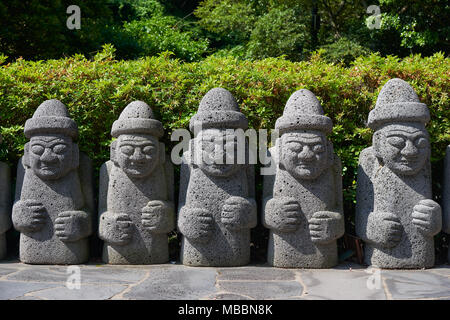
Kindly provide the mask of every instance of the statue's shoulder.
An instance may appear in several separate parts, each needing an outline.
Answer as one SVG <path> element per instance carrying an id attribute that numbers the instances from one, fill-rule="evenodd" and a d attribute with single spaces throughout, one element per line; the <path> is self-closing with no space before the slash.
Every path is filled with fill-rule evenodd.
<path id="1" fill-rule="evenodd" d="M 376 159 L 373 147 L 372 146 L 367 148 L 366 148 L 361 151 L 359 157 L 360 161 L 369 160 L 374 160 Z"/>
<path id="2" fill-rule="evenodd" d="M 107 161 L 101 165 L 100 170 L 101 175 L 103 173 L 107 173 L 109 174 L 114 165 L 113 161 L 109 160 Z"/>
<path id="3" fill-rule="evenodd" d="M 373 169 L 378 162 L 377 158 L 376 158 L 374 150 L 372 146 L 362 150 L 359 157 L 359 164 L 360 168 L 370 175 L 371 172 L 373 172 Z"/>
<path id="4" fill-rule="evenodd" d="M 278 151 L 278 147 L 276 146 L 272 146 L 274 147 L 270 147 L 267 151 L 267 155 L 268 159 L 270 159 L 276 164 L 280 163 L 279 162 L 279 155 L 277 151 Z"/>
<path id="5" fill-rule="evenodd" d="M 17 166 L 18 164 L 18 168 L 26 169 L 24 168 L 28 167 L 26 165 L 24 156 L 21 156 L 18 161 Z"/>
<path id="6" fill-rule="evenodd" d="M 192 155 L 190 150 L 183 152 L 182 157 L 182 161 L 181 166 L 185 168 L 187 167 L 191 167 L 193 163 Z"/>

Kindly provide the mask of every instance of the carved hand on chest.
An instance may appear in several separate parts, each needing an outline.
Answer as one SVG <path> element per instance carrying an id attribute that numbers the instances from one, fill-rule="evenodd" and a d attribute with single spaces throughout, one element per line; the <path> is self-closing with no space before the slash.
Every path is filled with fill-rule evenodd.
<path id="1" fill-rule="evenodd" d="M 419 231 L 424 234 L 429 236 L 433 236 L 439 232 L 441 228 L 442 224 L 442 214 L 440 205 L 434 201 L 430 199 L 426 199 L 420 201 L 413 209 L 412 218 L 412 222 Z"/>
<path id="2" fill-rule="evenodd" d="M 173 203 L 165 201 L 157 200 L 152 200 L 141 210 L 142 214 L 142 226 L 151 232 L 164 234 L 168 232 L 173 229 L 174 225 L 174 207 Z"/>
<path id="3" fill-rule="evenodd" d="M 248 199 L 241 197 L 234 196 L 227 199 L 222 209 L 221 216 L 221 221 L 224 226 L 232 230 L 237 230 L 245 228 L 252 228 L 256 223 L 256 202 L 252 199 Z"/>
<path id="4" fill-rule="evenodd" d="M 15 205 L 13 209 L 13 221 L 16 228 L 17 229 L 22 232 L 27 232 L 31 233 L 40 231 L 45 225 L 49 220 L 48 214 L 45 208 L 41 202 L 36 200 L 26 199 L 24 200 L 19 200 Z"/>

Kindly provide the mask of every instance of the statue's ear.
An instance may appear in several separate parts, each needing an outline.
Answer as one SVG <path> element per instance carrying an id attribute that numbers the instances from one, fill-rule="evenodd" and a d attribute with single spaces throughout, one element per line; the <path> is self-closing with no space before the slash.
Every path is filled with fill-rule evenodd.
<path id="1" fill-rule="evenodd" d="M 372 138 L 373 151 L 376 158 L 380 161 L 382 161 L 382 155 L 380 151 L 381 145 L 381 139 L 382 139 L 380 130 L 379 132 L 375 132 Z"/>
<path id="2" fill-rule="evenodd" d="M 330 140 L 327 139 L 327 157 L 329 166 L 332 166 L 334 162 L 334 149 L 333 145 Z"/>
<path id="3" fill-rule="evenodd" d="M 111 142 L 110 149 L 110 160 L 115 164 L 117 164 L 116 158 L 116 154 L 117 140 L 115 140 Z"/>
<path id="4" fill-rule="evenodd" d="M 75 169 L 79 167 L 79 148 L 77 143 L 73 143 L 72 152 L 72 168 Z"/>
<path id="5" fill-rule="evenodd" d="M 165 157 L 165 144 L 161 142 L 159 144 L 159 160 L 161 165 L 164 165 L 166 160 Z"/>
<path id="6" fill-rule="evenodd" d="M 281 137 L 279 138 L 277 138 L 275 144 L 275 149 L 276 157 L 278 157 L 277 162 L 278 162 L 278 166 L 281 170 L 285 170 L 283 159 L 283 149 Z"/>
<path id="7" fill-rule="evenodd" d="M 189 148 L 188 155 L 187 164 L 194 166 L 196 166 L 197 165 L 195 155 L 195 139 L 197 138 L 192 138 L 189 142 Z"/>
<path id="8" fill-rule="evenodd" d="M 24 147 L 23 166 L 30 168 L 29 153 L 30 153 L 29 148 L 30 143 L 28 142 L 27 142 Z"/>

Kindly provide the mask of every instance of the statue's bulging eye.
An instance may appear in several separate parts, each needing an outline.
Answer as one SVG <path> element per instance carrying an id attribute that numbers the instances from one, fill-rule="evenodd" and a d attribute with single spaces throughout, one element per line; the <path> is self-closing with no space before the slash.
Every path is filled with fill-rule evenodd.
<path id="1" fill-rule="evenodd" d="M 415 145 L 420 148 L 424 148 L 428 146 L 428 140 L 425 138 L 421 137 L 419 138 L 415 141 Z"/>
<path id="2" fill-rule="evenodd" d="M 399 149 L 403 149 L 405 145 L 405 140 L 402 138 L 397 136 L 394 136 L 387 138 L 387 142 L 391 145 Z"/>
<path id="3" fill-rule="evenodd" d="M 299 143 L 291 142 L 292 143 L 288 143 L 287 147 L 289 147 L 287 148 L 293 152 L 299 153 L 300 152 L 303 150 L 303 145 Z"/>
<path id="4" fill-rule="evenodd" d="M 214 151 L 215 147 L 215 146 L 214 142 L 203 140 L 201 143 L 201 149 L 205 151 L 210 152 Z"/>
<path id="5" fill-rule="evenodd" d="M 142 149 L 143 153 L 148 155 L 154 153 L 152 152 L 156 149 L 155 148 L 154 146 L 147 146 Z"/>
<path id="6" fill-rule="evenodd" d="M 124 154 L 129 156 L 133 154 L 134 152 L 134 148 L 132 146 L 124 145 L 126 146 L 121 146 L 120 151 Z"/>
<path id="7" fill-rule="evenodd" d="M 313 151 L 316 153 L 320 153 L 324 152 L 325 149 L 323 145 L 322 144 L 318 144 L 313 147 Z"/>
<path id="8" fill-rule="evenodd" d="M 33 153 L 37 155 L 42 155 L 44 153 L 45 149 L 43 146 L 39 145 L 35 145 L 31 146 L 31 148 L 32 153 Z"/>
<path id="9" fill-rule="evenodd" d="M 58 144 L 53 147 L 53 152 L 57 154 L 64 154 L 67 150 L 67 146 L 63 144 Z"/>

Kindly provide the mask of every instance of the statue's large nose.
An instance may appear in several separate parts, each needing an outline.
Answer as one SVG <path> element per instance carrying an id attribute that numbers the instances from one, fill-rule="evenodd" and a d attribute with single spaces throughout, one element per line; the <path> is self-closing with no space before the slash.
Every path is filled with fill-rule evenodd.
<path id="1" fill-rule="evenodd" d="M 313 151 L 311 150 L 310 146 L 306 145 L 305 145 L 300 153 L 299 152 L 298 158 L 303 161 L 308 162 L 312 161 L 314 159 L 315 155 Z"/>
<path id="2" fill-rule="evenodd" d="M 43 154 L 41 155 L 40 160 L 40 161 L 48 163 L 53 163 L 57 161 L 57 157 L 50 148 L 45 148 L 45 150 Z"/>
<path id="3" fill-rule="evenodd" d="M 417 148 L 411 140 L 406 140 L 406 142 L 405 146 L 401 151 L 401 153 L 404 157 L 409 158 L 413 158 L 418 156 L 418 152 L 419 152 Z"/>
<path id="4" fill-rule="evenodd" d="M 145 159 L 145 155 L 142 153 L 141 148 L 137 147 L 136 147 L 133 154 L 130 158 L 132 161 L 139 162 L 143 162 Z"/>
<path id="5" fill-rule="evenodd" d="M 222 145 L 216 144 L 214 150 L 214 159 L 216 164 L 225 164 L 227 155 L 226 144 L 220 144 Z"/>

